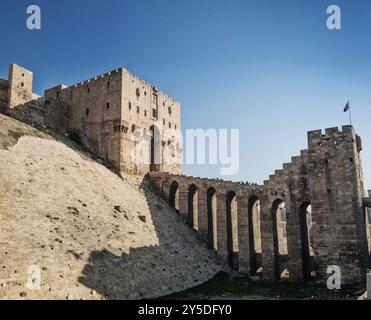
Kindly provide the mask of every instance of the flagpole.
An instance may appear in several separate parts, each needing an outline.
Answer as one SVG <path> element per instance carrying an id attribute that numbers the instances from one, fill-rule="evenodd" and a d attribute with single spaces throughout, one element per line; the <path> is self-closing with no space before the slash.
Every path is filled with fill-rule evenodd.
<path id="1" fill-rule="evenodd" d="M 349 103 L 349 110 L 350 124 L 352 127 L 352 120 L 351 107 Z"/>

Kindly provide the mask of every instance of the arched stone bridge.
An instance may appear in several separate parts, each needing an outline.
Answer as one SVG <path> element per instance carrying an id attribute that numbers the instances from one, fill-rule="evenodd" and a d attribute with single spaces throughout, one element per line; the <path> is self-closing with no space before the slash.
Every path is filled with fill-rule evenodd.
<path id="1" fill-rule="evenodd" d="M 360 154 L 362 149 L 361 140 L 355 133 L 352 126 L 344 126 L 341 131 L 336 128 L 308 132 L 308 149 L 301 151 L 301 155 L 293 158 L 261 185 L 252 185 L 218 180 L 175 175 L 159 172 L 152 172 L 148 175 L 154 190 L 172 206 L 189 226 L 197 231 L 210 248 L 215 249 L 219 257 L 227 260 L 232 267 L 242 273 L 253 275 L 260 274 L 268 280 L 287 278 L 294 281 L 309 281 L 316 280 L 322 283 L 328 278 L 327 267 L 335 265 L 340 267 L 343 284 L 354 284 L 364 281 L 368 266 L 369 252 L 367 240 L 367 227 L 363 182 Z"/>

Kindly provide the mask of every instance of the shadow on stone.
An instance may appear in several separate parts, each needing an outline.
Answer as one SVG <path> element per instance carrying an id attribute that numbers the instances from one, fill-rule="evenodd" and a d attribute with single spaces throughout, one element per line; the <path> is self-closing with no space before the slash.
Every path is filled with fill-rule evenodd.
<path id="1" fill-rule="evenodd" d="M 166 202 L 158 198 L 151 190 L 145 177 L 141 185 L 150 209 L 151 218 L 157 235 L 158 245 L 138 248 L 131 248 L 129 253 L 118 256 L 107 250 L 91 252 L 88 263 L 85 267 L 79 280 L 80 282 L 108 299 L 120 300 L 125 299 L 145 299 L 162 296 L 181 291 L 198 285 L 208 280 L 222 269 L 217 265 L 214 253 L 206 248 L 195 236 L 194 232 L 184 225 L 174 209 L 170 208 Z"/>

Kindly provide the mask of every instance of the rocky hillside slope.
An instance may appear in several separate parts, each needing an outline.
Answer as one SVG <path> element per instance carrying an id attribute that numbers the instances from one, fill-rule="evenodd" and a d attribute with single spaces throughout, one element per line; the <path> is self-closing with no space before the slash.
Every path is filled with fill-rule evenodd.
<path id="1" fill-rule="evenodd" d="M 119 177 L 95 161 L 65 138 L 44 133 L 8 117 L 0 114 L 0 298 L 11 299 L 129 299 L 158 297 L 195 286 L 209 279 L 221 269 L 212 253 L 203 246 L 194 233 L 183 224 L 175 212 L 152 192 L 144 179 L 132 176 Z"/>

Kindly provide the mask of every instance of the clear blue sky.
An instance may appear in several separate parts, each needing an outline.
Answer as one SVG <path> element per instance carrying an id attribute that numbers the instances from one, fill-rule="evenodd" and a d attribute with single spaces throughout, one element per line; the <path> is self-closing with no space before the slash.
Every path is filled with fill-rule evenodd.
<path id="1" fill-rule="evenodd" d="M 121 66 L 126 67 L 182 102 L 182 128 L 239 128 L 241 132 L 240 173 L 230 179 L 261 182 L 299 151 L 306 148 L 306 131 L 348 124 L 348 116 L 341 111 L 347 100 L 351 99 L 354 124 L 364 143 L 363 160 L 367 188 L 371 188 L 371 0 L 355 0 L 349 1 L 295 0 L 96 0 L 30 1 L 18 0 L 2 2 L 0 25 L 1 48 L 0 53 L 0 77 L 7 77 L 7 64 L 14 62 L 33 70 L 35 75 L 35 91 L 41 94 L 44 89 L 60 83 L 72 84 Z M 26 6 L 37 3 L 42 8 L 42 31 L 30 31 L 26 29 Z M 326 28 L 326 10 L 329 4 L 338 4 L 342 10 L 342 31 L 331 31 Z M 219 174 L 219 167 L 187 167 L 183 170 L 188 174 L 213 177 Z"/>

